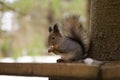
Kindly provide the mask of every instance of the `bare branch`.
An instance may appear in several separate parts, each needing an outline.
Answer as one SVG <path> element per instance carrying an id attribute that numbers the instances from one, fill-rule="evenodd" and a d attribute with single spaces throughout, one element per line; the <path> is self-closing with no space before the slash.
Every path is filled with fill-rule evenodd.
<path id="1" fill-rule="evenodd" d="M 4 7 L 8 8 L 8 9 L 18 13 L 21 15 L 25 15 L 26 14 L 22 12 L 6 4 L 5 2 L 1 1 L 0 0 L 0 5 L 4 6 Z"/>

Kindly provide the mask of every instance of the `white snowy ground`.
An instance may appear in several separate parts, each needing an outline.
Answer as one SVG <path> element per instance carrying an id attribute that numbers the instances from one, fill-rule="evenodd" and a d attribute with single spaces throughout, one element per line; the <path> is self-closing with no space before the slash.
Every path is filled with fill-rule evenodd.
<path id="1" fill-rule="evenodd" d="M 31 77 L 19 76 L 12 76 L 0 75 L 0 80 L 48 80 L 48 78 L 46 77 Z"/>

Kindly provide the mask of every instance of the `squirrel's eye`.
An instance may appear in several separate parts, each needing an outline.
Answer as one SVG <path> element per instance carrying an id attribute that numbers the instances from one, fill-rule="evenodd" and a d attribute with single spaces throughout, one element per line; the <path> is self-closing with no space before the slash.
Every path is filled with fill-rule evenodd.
<path id="1" fill-rule="evenodd" d="M 53 41 L 55 38 L 56 37 L 52 37 Z"/>

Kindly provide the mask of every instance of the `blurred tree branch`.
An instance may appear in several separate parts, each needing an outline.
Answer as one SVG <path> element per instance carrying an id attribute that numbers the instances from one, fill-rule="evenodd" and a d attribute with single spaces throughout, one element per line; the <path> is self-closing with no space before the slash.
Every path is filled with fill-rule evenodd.
<path id="1" fill-rule="evenodd" d="M 8 9 L 6 10 L 11 10 L 15 12 L 19 13 L 19 14 L 24 16 L 25 14 L 25 13 L 18 10 L 6 4 L 5 2 L 1 1 L 0 2 L 0 11 L 4 10 Z"/>

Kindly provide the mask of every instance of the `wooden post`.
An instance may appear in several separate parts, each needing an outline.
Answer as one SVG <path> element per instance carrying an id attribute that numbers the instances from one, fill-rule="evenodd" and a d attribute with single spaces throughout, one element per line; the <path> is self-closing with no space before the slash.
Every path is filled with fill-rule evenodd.
<path id="1" fill-rule="evenodd" d="M 91 12 L 91 21 L 92 35 L 92 39 L 91 48 L 89 56 L 95 59 L 105 61 L 113 61 L 120 60 L 120 0 L 91 0 L 92 9 Z"/>

